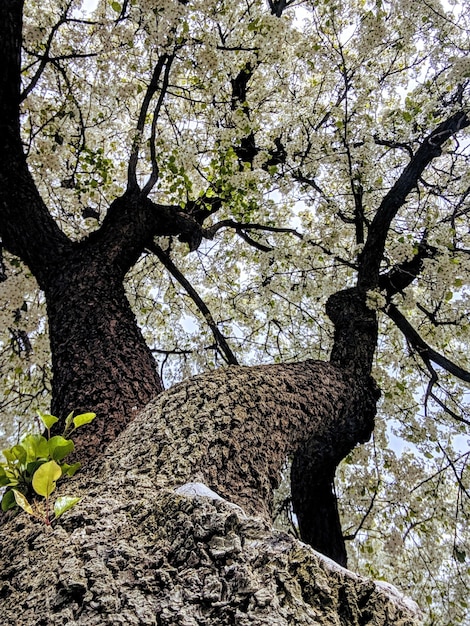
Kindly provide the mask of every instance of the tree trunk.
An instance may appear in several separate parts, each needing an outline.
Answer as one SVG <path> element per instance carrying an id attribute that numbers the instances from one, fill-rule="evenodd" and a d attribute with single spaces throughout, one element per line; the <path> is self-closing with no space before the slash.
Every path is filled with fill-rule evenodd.
<path id="1" fill-rule="evenodd" d="M 52 413 L 62 419 L 57 428 L 58 433 L 63 427 L 63 421 L 69 412 L 96 412 L 98 417 L 89 428 L 77 432 L 78 458 L 89 461 L 107 446 L 149 400 L 162 390 L 154 359 L 142 336 L 126 297 L 120 272 L 82 245 L 78 245 L 50 273 L 45 287 L 53 368 Z"/>
<path id="2" fill-rule="evenodd" d="M 128 427 L 86 474 L 80 474 L 59 489 L 61 493 L 84 496 L 79 505 L 62 516 L 51 531 L 22 514 L 3 526 L 0 542 L 2 622 L 37 626 L 110 624 L 175 626 L 276 625 L 411 626 L 418 623 L 416 606 L 398 594 L 335 565 L 292 537 L 272 530 L 268 512 L 285 454 L 306 437 L 313 441 L 342 437 L 348 403 L 339 397 L 349 384 L 341 372 L 330 364 L 309 361 L 303 364 L 249 368 L 233 367 L 191 379 L 161 394 Z"/>
<path id="3" fill-rule="evenodd" d="M 336 293 L 329 298 L 326 310 L 335 327 L 334 340 L 330 363 L 341 372 L 347 388 L 335 387 L 334 411 L 342 404 L 340 425 L 335 425 L 331 431 L 327 428 L 324 434 L 316 433 L 314 438 L 304 440 L 295 452 L 291 470 L 291 485 L 294 510 L 297 516 L 302 539 L 343 566 L 347 565 L 347 557 L 334 489 L 334 479 L 337 466 L 357 444 L 368 440 L 373 430 L 376 405 L 380 392 L 370 374 L 377 341 L 377 321 L 375 312 L 367 308 L 364 297 L 354 288 Z M 319 379 L 318 385 L 327 384 L 327 380 Z M 331 418 L 331 414 L 323 417 L 326 422 Z"/>

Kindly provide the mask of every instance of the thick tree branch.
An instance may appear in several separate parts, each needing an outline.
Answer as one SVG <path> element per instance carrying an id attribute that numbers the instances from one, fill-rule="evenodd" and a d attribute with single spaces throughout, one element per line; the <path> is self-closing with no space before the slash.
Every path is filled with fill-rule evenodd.
<path id="1" fill-rule="evenodd" d="M 422 174 L 428 165 L 436 158 L 441 155 L 441 148 L 448 139 L 462 129 L 470 125 L 470 119 L 466 111 L 459 111 L 440 124 L 423 142 L 398 179 L 383 199 L 369 228 L 368 234 L 360 260 L 360 265 L 358 275 L 358 287 L 363 293 L 370 289 L 375 289 L 379 283 L 379 271 L 384 252 L 387 235 L 392 221 L 405 202 L 409 194 L 416 186 Z"/>
<path id="2" fill-rule="evenodd" d="M 148 250 L 155 254 L 164 266 L 184 288 L 203 316 L 209 326 L 220 349 L 222 355 L 228 364 L 235 365 L 239 364 L 228 343 L 224 336 L 220 331 L 208 307 L 191 284 L 180 270 L 176 266 L 168 255 L 155 243 L 153 242 L 146 246 Z"/>
<path id="3" fill-rule="evenodd" d="M 412 283 L 421 271 L 424 259 L 433 258 L 438 252 L 434 246 L 429 245 L 426 241 L 422 241 L 417 247 L 417 252 L 412 259 L 395 266 L 387 273 L 379 276 L 379 289 L 386 292 L 389 298 L 394 295 L 401 292 Z"/>
<path id="4" fill-rule="evenodd" d="M 0 3 L 0 36 L 2 59 L 0 66 L 0 152 L 2 156 L 0 163 L 0 235 L 5 248 L 25 261 L 41 283 L 50 265 L 61 251 L 70 247 L 71 243 L 59 228 L 49 213 L 39 193 L 28 169 L 21 142 L 19 113 L 20 93 L 22 21 L 23 0 L 12 0 Z"/>
<path id="5" fill-rule="evenodd" d="M 350 288 L 331 295 L 326 303 L 326 312 L 335 326 L 333 346 L 330 357 L 330 362 L 354 373 L 356 377 L 367 381 L 370 377 L 378 336 L 378 327 L 376 313 L 367 307 L 364 298 L 357 288 Z"/>
<path id="6" fill-rule="evenodd" d="M 426 343 L 418 333 L 394 304 L 390 303 L 385 309 L 386 314 L 397 326 L 402 332 L 410 345 L 422 359 L 426 362 L 430 361 L 441 367 L 464 382 L 470 382 L 470 373 L 457 365 L 443 355 L 439 353 Z"/>
<path id="7" fill-rule="evenodd" d="M 197 249 L 203 237 L 203 230 L 193 217 L 183 212 L 179 206 L 156 204 L 140 192 L 131 193 L 127 192 L 122 196 L 113 201 L 108 210 L 100 229 L 91 234 L 81 245 L 87 246 L 101 256 L 105 263 L 118 266 L 124 275 L 136 261 L 155 236 L 178 236 L 180 240 L 188 244 L 191 250 Z"/>
<path id="8" fill-rule="evenodd" d="M 272 14 L 278 16 L 276 17 L 281 17 L 283 12 L 285 8 L 293 4 L 296 0 L 269 0 L 269 6 Z"/>

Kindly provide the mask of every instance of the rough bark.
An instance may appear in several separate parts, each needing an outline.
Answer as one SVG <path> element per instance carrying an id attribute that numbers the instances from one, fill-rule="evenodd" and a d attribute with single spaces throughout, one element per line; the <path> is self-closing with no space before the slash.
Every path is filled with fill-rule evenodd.
<path id="1" fill-rule="evenodd" d="M 278 485 L 280 472 L 287 456 L 292 455 L 301 446 L 313 456 L 322 448 L 318 461 L 317 472 L 329 456 L 351 451 L 358 439 L 365 440 L 370 436 L 375 412 L 375 400 L 366 393 L 355 393 L 350 376 L 327 362 L 307 361 L 302 363 L 250 367 L 230 367 L 191 379 L 162 394 L 154 403 L 163 419 L 159 426 L 153 416 L 147 425 L 143 417 L 136 426 L 130 425 L 126 432 L 135 436 L 135 446 L 148 446 L 153 462 L 149 469 L 153 480 L 160 485 L 201 482 L 243 508 L 247 513 L 271 517 L 272 489 Z M 124 458 L 120 454 L 109 461 L 112 473 L 131 463 L 126 452 Z M 165 416 L 170 414 L 176 416 L 172 423 Z M 182 457 L 176 468 L 174 459 Z"/>
<path id="2" fill-rule="evenodd" d="M 336 383 L 336 397 L 333 405 L 336 410 L 343 402 L 344 420 L 338 426 L 333 418 L 334 412 L 326 405 L 326 415 L 322 415 L 326 428 L 320 437 L 318 431 L 312 439 L 306 437 L 295 451 L 291 471 L 291 485 L 293 506 L 297 516 L 302 539 L 340 564 L 346 566 L 347 557 L 334 488 L 334 481 L 336 469 L 341 460 L 359 443 L 367 441 L 373 431 L 376 402 L 380 394 L 370 374 L 377 340 L 378 331 L 376 313 L 367 308 L 357 289 L 349 289 L 335 294 L 327 301 L 327 312 L 335 327 L 334 342 L 329 365 L 342 373 L 343 380 L 347 381 L 345 386 Z M 324 384 L 328 387 L 328 377 L 312 379 L 313 387 Z"/>
<path id="3" fill-rule="evenodd" d="M 331 431 L 343 432 L 345 408 L 336 406 L 337 388 L 348 384 L 338 369 L 325 363 L 309 362 L 288 367 L 234 368 L 194 378 L 162 394 L 135 419 L 87 473 L 78 475 L 60 490 L 84 496 L 79 506 L 64 514 L 51 531 L 22 514 L 4 524 L 0 541 L 2 621 L 22 625 L 140 624 L 177 625 L 286 625 L 411 626 L 419 623 L 416 607 L 397 593 L 335 565 L 289 535 L 272 530 L 269 515 L 272 487 L 277 483 L 285 452 L 308 434 L 312 442 L 325 437 L 325 415 Z M 303 402 L 293 390 L 295 384 L 313 383 L 313 390 Z"/>
<path id="4" fill-rule="evenodd" d="M 162 388 L 154 359 L 139 329 L 125 294 L 121 274 L 103 258 L 78 245 L 74 253 L 67 256 L 47 283 L 46 296 L 53 369 L 52 400 L 52 413 L 63 420 L 70 411 L 81 412 L 94 411 L 98 417 L 89 428 L 79 432 L 79 452 L 75 457 L 82 461 L 93 458 L 106 447 L 129 422 Z M 56 431 L 61 432 L 63 427 L 60 423 Z"/>

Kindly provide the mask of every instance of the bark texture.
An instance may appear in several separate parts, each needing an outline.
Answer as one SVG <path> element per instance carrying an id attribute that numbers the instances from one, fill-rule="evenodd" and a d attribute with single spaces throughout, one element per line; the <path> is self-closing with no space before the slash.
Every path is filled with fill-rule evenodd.
<path id="1" fill-rule="evenodd" d="M 113 455 L 107 461 L 111 479 L 125 466 L 132 473 L 138 446 L 142 447 L 140 453 L 151 459 L 144 470 L 158 486 L 174 486 L 190 482 L 202 482 L 249 513 L 271 518 L 272 490 L 278 486 L 281 470 L 287 456 L 292 455 L 301 447 L 311 457 L 311 471 L 320 476 L 327 458 L 347 454 L 359 439 L 364 442 L 371 434 L 376 401 L 363 389 L 355 390 L 354 379 L 342 370 L 326 362 L 307 361 L 302 363 L 248 367 L 233 366 L 193 378 L 172 388 L 153 401 L 136 423 L 129 426 L 125 432 L 135 440 L 134 447 L 121 451 L 118 444 L 112 445 Z M 92 464 L 89 471 L 93 473 L 97 470 Z M 162 415 L 159 424 L 156 415 Z M 312 465 L 318 457 L 318 466 Z"/>
<path id="2" fill-rule="evenodd" d="M 233 368 L 197 377 L 163 393 L 142 412 L 89 469 L 62 486 L 60 492 L 84 496 L 79 506 L 64 514 L 51 531 L 22 513 L 4 524 L 0 541 L 2 621 L 23 626 L 116 624 L 195 625 L 286 625 L 411 626 L 420 622 L 415 604 L 371 581 L 359 577 L 315 553 L 309 546 L 271 528 L 269 510 L 285 454 L 309 433 L 310 441 L 327 438 L 324 413 L 330 414 L 330 430 L 343 431 L 344 403 L 337 406 L 336 390 L 346 383 L 337 369 L 325 363 L 309 362 L 300 365 Z M 301 377 L 314 390 L 301 401 L 295 390 Z M 195 483 L 204 483 L 227 500 L 200 489 Z"/>
<path id="3" fill-rule="evenodd" d="M 376 402 L 380 394 L 370 375 L 378 334 L 376 313 L 368 308 L 356 288 L 337 292 L 328 299 L 326 310 L 335 327 L 334 342 L 328 369 L 324 363 L 317 363 L 318 375 L 311 378 L 313 387 L 310 392 L 317 419 L 324 421 L 324 428 L 318 428 L 312 437 L 308 432 L 295 451 L 291 468 L 291 482 L 292 500 L 302 539 L 340 564 L 346 566 L 347 554 L 338 512 L 334 483 L 336 468 L 344 457 L 358 444 L 368 440 L 373 429 L 376 410 Z M 323 401 L 321 388 L 324 384 L 326 393 L 334 399 L 333 408 Z M 330 375 L 332 371 L 341 372 L 341 383 Z M 337 410 L 341 417 L 334 416 Z"/>
<path id="4" fill-rule="evenodd" d="M 80 432 L 78 460 L 86 461 L 102 451 L 127 425 L 132 417 L 162 390 L 154 359 L 137 325 L 124 291 L 121 274 L 100 255 L 82 244 L 63 259 L 63 263 L 56 267 L 46 289 L 47 306 L 53 370 L 52 413 L 63 419 L 71 411 L 79 412 L 94 411 L 98 417 L 89 428 Z M 58 424 L 57 433 L 62 432 L 63 426 Z"/>

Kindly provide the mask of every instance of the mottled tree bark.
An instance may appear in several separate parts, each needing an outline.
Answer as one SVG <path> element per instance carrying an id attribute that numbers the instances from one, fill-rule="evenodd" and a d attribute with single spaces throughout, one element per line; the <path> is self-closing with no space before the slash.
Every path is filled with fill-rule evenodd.
<path id="1" fill-rule="evenodd" d="M 310 361 L 302 364 L 248 368 L 232 367 L 189 380 L 161 394 L 141 413 L 94 464 L 92 473 L 75 475 L 60 491 L 84 497 L 78 506 L 65 515 L 49 530 L 22 514 L 3 526 L 0 542 L 2 621 L 20 626 L 99 625 L 109 624 L 179 626 L 269 625 L 284 626 L 346 624 L 350 626 L 414 626 L 419 623 L 417 607 L 400 595 L 339 567 L 288 535 L 272 530 L 269 515 L 273 493 L 285 455 L 307 437 L 313 442 L 342 436 L 348 420 L 346 405 L 339 399 L 338 390 L 349 386 L 340 370 L 328 364 Z"/>

